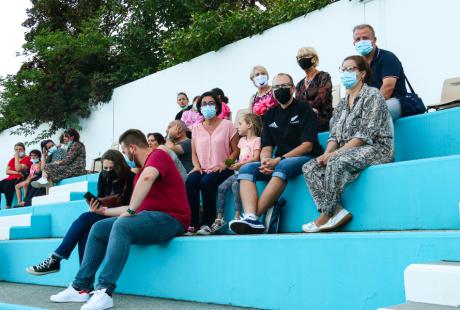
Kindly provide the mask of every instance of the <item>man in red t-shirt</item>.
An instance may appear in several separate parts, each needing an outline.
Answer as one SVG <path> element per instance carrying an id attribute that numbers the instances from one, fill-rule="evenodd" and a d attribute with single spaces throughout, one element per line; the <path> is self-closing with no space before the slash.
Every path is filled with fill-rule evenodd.
<path id="1" fill-rule="evenodd" d="M 55 302 L 88 302 L 80 309 L 106 309 L 113 306 L 112 294 L 129 254 L 131 244 L 140 244 L 145 245 L 162 243 L 184 233 L 190 222 L 191 215 L 187 200 L 184 182 L 169 154 L 159 149 L 151 151 L 148 146 L 145 136 L 140 130 L 131 129 L 120 135 L 119 142 L 128 161 L 132 161 L 141 169 L 134 181 L 135 186 L 129 205 L 111 209 L 100 207 L 97 201 L 91 200 L 91 210 L 96 213 L 113 217 L 98 222 L 93 226 L 89 235 L 85 252 L 79 271 L 73 283 L 65 290 L 49 298 Z M 105 256 L 106 263 L 101 271 L 95 292 L 89 300 L 89 292 L 92 288 L 95 275 Z"/>
<path id="2" fill-rule="evenodd" d="M 20 181 L 24 179 L 25 175 L 29 170 L 32 163 L 29 156 L 25 156 L 25 145 L 20 142 L 15 144 L 14 149 L 15 153 L 13 158 L 8 162 L 6 169 L 7 178 L 3 179 L 0 183 L 0 200 L 1 198 L 1 193 L 4 193 L 6 200 L 6 209 L 11 207 L 15 192 L 15 185 Z"/>

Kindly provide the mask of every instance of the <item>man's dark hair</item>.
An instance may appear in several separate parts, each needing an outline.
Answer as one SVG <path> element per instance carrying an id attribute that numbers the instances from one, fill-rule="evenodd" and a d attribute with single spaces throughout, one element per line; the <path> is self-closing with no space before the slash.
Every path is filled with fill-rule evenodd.
<path id="1" fill-rule="evenodd" d="M 358 24 L 360 25 L 356 25 L 353 29 L 353 34 L 354 34 L 356 30 L 360 30 L 363 29 L 368 28 L 370 29 L 373 36 L 375 39 L 375 33 L 374 29 L 371 25 L 367 24 Z"/>
<path id="2" fill-rule="evenodd" d="M 136 129 L 129 129 L 120 135 L 119 139 L 119 143 L 122 144 L 122 143 L 126 146 L 128 146 L 132 144 L 136 145 L 142 148 L 148 148 L 148 145 L 147 140 L 144 134 L 140 130 Z"/>
<path id="3" fill-rule="evenodd" d="M 208 97 L 208 96 L 212 97 L 216 105 L 216 116 L 220 114 L 222 111 L 222 105 L 221 101 L 219 97 L 216 93 L 212 91 L 208 91 L 208 92 L 203 93 L 200 97 L 197 103 L 197 109 L 200 114 L 201 114 L 201 104 L 204 97 Z"/>

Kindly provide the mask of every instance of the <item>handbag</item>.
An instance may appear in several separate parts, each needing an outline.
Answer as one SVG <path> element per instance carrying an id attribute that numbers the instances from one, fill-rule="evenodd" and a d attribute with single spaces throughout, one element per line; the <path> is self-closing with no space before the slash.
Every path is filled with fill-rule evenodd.
<path id="1" fill-rule="evenodd" d="M 123 198 L 120 194 L 115 194 L 117 195 L 112 195 L 101 198 L 99 196 L 98 199 L 101 205 L 106 207 L 108 208 L 112 208 L 121 206 L 125 205 Z"/>
<path id="2" fill-rule="evenodd" d="M 410 91 L 405 94 L 401 99 L 401 113 L 403 117 L 425 113 L 427 112 L 427 109 L 422 100 L 415 92 L 406 76 L 404 74 L 405 81 L 409 87 Z"/>

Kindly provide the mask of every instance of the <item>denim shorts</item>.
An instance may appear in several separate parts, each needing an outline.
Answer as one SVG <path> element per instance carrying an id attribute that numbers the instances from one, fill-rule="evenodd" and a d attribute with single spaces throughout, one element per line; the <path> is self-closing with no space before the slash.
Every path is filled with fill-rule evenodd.
<path id="1" fill-rule="evenodd" d="M 307 162 L 314 158 L 310 156 L 300 156 L 298 157 L 290 157 L 280 161 L 276 166 L 272 174 L 270 175 L 266 175 L 260 172 L 259 168 L 261 164 L 260 162 L 255 162 L 246 164 L 241 167 L 239 171 L 238 180 L 246 180 L 254 182 L 259 181 L 267 181 L 273 177 L 277 177 L 285 181 L 292 179 L 302 174 L 302 166 Z"/>

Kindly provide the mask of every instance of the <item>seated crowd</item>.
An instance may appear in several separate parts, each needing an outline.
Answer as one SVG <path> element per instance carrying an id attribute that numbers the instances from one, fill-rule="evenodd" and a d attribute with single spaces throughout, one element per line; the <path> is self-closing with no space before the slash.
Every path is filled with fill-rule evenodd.
<path id="1" fill-rule="evenodd" d="M 404 75 L 401 63 L 391 52 L 377 48 L 374 30 L 370 25 L 358 25 L 353 30 L 354 45 L 360 55 L 345 57 L 340 66 L 341 80 L 347 94 L 333 110 L 331 74 L 317 69 L 320 58 L 313 47 L 299 48 L 296 59 L 305 76 L 296 84 L 288 73 L 276 73 L 270 86 L 268 71 L 260 64 L 252 69 L 249 76 L 257 91 L 250 99 L 248 112 L 237 115 L 236 127 L 232 124 L 229 100 L 221 89 L 217 88 L 195 97 L 191 105 L 185 92 L 178 93 L 177 102 L 181 110 L 169 124 L 164 138 L 159 132 L 146 135 L 135 129 L 126 130 L 119 138 L 121 151 L 109 150 L 102 157 L 102 171 L 99 177 L 97 197 L 86 198 L 90 209 L 74 221 L 59 247 L 41 263 L 27 268 L 27 272 L 38 275 L 59 271 L 61 259 L 67 259 L 78 243 L 80 268 L 72 284 L 65 290 L 50 297 L 53 302 L 86 302 L 81 309 L 106 309 L 113 306 L 112 294 L 129 254 L 131 244 L 147 245 L 165 242 L 179 235 L 209 235 L 219 232 L 226 224 L 224 217 L 226 194 L 231 190 L 234 200 L 234 216 L 228 227 L 236 234 L 266 233 L 269 229 L 261 220 L 267 210 L 285 205 L 286 199 L 281 196 L 289 181 L 303 174 L 320 216 L 301 226 L 304 232 L 311 233 L 334 230 L 347 223 L 353 216 L 343 207 L 342 194 L 346 186 L 356 179 L 364 169 L 372 165 L 387 163 L 393 161 L 393 121 L 401 116 L 401 100 L 405 94 Z M 59 147 L 50 140 L 42 142 L 42 151 L 34 150 L 26 156 L 24 144 L 16 143 L 14 156 L 7 165 L 7 179 L 0 181 L 0 191 L 4 193 L 10 208 L 16 189 L 19 205 L 28 205 L 28 197 L 21 201 L 21 187 L 29 195 L 29 183 L 35 188 L 48 187 L 65 178 L 83 174 L 85 167 L 85 148 L 74 129 L 66 129 Z M 318 132 L 330 131 L 326 151 L 318 142 Z M 268 181 L 260 197 L 256 187 L 256 181 Z M 100 271 L 97 286 L 93 287 L 95 276 L 104 258 L 106 262 Z"/>

